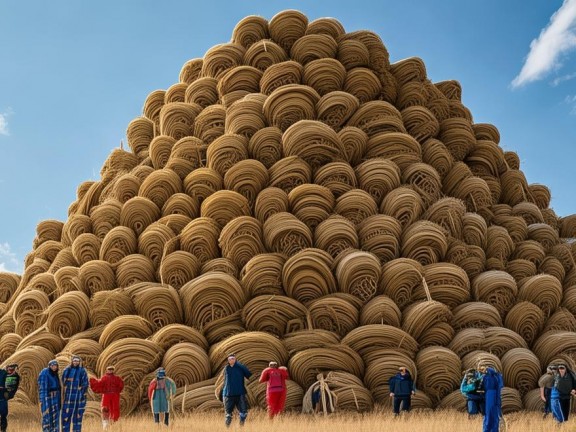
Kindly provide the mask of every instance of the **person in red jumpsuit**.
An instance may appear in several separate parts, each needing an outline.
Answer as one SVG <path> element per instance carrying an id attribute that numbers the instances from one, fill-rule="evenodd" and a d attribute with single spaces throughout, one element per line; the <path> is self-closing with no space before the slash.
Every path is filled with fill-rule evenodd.
<path id="1" fill-rule="evenodd" d="M 120 416 L 120 393 L 122 392 L 124 385 L 122 378 L 116 375 L 114 366 L 108 366 L 105 374 L 100 379 L 90 378 L 90 387 L 95 393 L 102 394 L 101 408 L 103 429 L 106 430 L 110 424 L 118 420 Z"/>
<path id="2" fill-rule="evenodd" d="M 279 367 L 277 362 L 271 361 L 268 368 L 264 369 L 261 374 L 259 382 L 263 383 L 266 382 L 267 386 L 266 398 L 269 416 L 271 418 L 281 413 L 284 409 L 287 392 L 286 382 L 289 378 L 289 376 L 287 368 L 283 366 Z"/>

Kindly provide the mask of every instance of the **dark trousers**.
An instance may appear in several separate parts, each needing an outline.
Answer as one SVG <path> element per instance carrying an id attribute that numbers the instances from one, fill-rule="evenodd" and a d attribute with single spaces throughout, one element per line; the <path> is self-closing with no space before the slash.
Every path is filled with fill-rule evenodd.
<path id="1" fill-rule="evenodd" d="M 230 396 L 224 397 L 224 406 L 226 415 L 225 417 L 226 425 L 230 425 L 232 419 L 232 415 L 235 408 L 239 411 L 240 423 L 243 424 L 247 416 L 248 408 L 247 400 L 245 395 L 238 396 Z"/>
<path id="2" fill-rule="evenodd" d="M 559 422 L 563 422 L 567 421 L 569 417 L 570 407 L 570 398 L 561 399 L 557 398 L 553 398 L 551 401 L 552 412 L 555 419 Z"/>
<path id="3" fill-rule="evenodd" d="M 169 414 L 170 413 L 166 412 L 164 414 L 164 424 L 168 426 L 169 424 Z M 154 413 L 154 419 L 155 423 L 160 423 L 160 413 Z"/>
<path id="4" fill-rule="evenodd" d="M 4 399 L 0 399 L 0 430 L 1 432 L 5 432 L 7 430 L 8 420 L 7 422 L 8 410 L 8 403 L 9 402 Z"/>
<path id="5" fill-rule="evenodd" d="M 411 407 L 411 396 L 409 395 L 407 396 L 394 396 L 393 401 L 393 411 L 396 415 L 400 413 L 401 405 L 403 411 L 409 411 Z"/>
<path id="6" fill-rule="evenodd" d="M 551 403 L 551 396 L 552 388 L 544 388 L 545 404 L 544 408 L 544 412 L 545 414 L 549 414 L 552 412 Z"/>

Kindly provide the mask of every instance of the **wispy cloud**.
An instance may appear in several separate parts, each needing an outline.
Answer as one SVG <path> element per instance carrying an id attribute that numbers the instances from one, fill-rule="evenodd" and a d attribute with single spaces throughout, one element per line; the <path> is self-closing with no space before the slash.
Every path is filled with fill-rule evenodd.
<path id="1" fill-rule="evenodd" d="M 558 77 L 553 80 L 550 84 L 555 87 L 559 85 L 561 83 L 576 78 L 576 72 L 569 74 Z"/>
<path id="2" fill-rule="evenodd" d="M 565 97 L 564 102 L 570 106 L 571 106 L 571 109 L 570 114 L 575 115 L 576 115 L 576 95 L 572 95 L 572 96 L 569 95 Z"/>
<path id="3" fill-rule="evenodd" d="M 533 40 L 530 45 L 530 51 L 520 72 L 514 79 L 511 84 L 513 88 L 517 88 L 534 81 L 541 79 L 552 70 L 559 68 L 561 65 L 561 56 L 576 48 L 576 0 L 564 0 L 562 6 L 553 14 L 547 27 L 542 30 L 538 38 Z"/>
<path id="4" fill-rule="evenodd" d="M 8 108 L 8 109 L 1 113 L 0 114 L 0 135 L 4 135 L 7 136 L 9 135 L 8 122 L 8 118 L 13 112 L 11 108 Z"/>
<path id="5" fill-rule="evenodd" d="M 0 271 L 6 272 L 21 273 L 22 271 L 22 263 L 18 259 L 16 254 L 11 249 L 9 243 L 5 242 L 0 244 Z"/>

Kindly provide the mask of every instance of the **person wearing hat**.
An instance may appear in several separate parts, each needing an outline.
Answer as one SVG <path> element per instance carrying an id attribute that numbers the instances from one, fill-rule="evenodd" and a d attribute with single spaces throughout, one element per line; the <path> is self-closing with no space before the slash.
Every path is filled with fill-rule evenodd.
<path id="1" fill-rule="evenodd" d="M 481 389 L 482 379 L 482 374 L 474 369 L 468 369 L 465 373 L 460 388 L 461 393 L 467 398 L 467 411 L 470 418 L 475 415 L 484 413 L 484 394 Z"/>
<path id="2" fill-rule="evenodd" d="M 227 358 L 227 363 L 224 367 L 222 372 L 224 377 L 224 384 L 222 392 L 225 411 L 225 423 L 226 427 L 230 427 L 234 409 L 239 410 L 240 425 L 243 426 L 247 417 L 248 409 L 244 380 L 249 378 L 252 374 L 246 366 L 237 360 L 235 354 L 229 354 Z"/>
<path id="3" fill-rule="evenodd" d="M 151 381 L 148 390 L 148 396 L 153 414 L 155 423 L 160 424 L 160 413 L 164 413 L 164 423 L 167 427 L 169 424 L 169 415 L 171 407 L 171 402 L 176 393 L 176 385 L 174 381 L 166 376 L 165 368 L 159 368 L 156 373 L 156 377 Z"/>
<path id="4" fill-rule="evenodd" d="M 576 382 L 571 371 L 568 368 L 566 364 L 559 364 L 554 378 L 554 382 L 551 393 L 551 408 L 554 419 L 561 423 L 567 421 L 569 417 L 570 407 L 570 400 L 571 396 L 576 395 Z"/>
<path id="5" fill-rule="evenodd" d="M 8 424 L 7 415 L 8 417 L 8 401 L 13 398 L 19 386 L 20 378 L 19 374 L 17 372 L 18 365 L 14 363 L 7 365 L 5 369 L 0 369 L 0 432 L 6 432 Z"/>
<path id="6" fill-rule="evenodd" d="M 71 363 L 64 370 L 62 374 L 63 400 L 61 420 L 62 424 L 62 432 L 69 432 L 71 425 L 73 432 L 81 432 L 84 412 L 86 404 L 86 393 L 89 387 L 88 375 L 81 363 L 81 358 L 74 354 L 71 358 Z"/>
<path id="7" fill-rule="evenodd" d="M 281 413 L 284 409 L 287 392 L 286 382 L 289 378 L 288 369 L 285 366 L 279 367 L 277 361 L 271 361 L 268 368 L 264 369 L 261 374 L 259 381 L 261 383 L 267 382 L 266 400 L 269 417 L 272 418 Z"/>
<path id="8" fill-rule="evenodd" d="M 57 360 L 51 360 L 46 368 L 41 371 L 38 377 L 38 387 L 39 397 L 42 419 L 42 432 L 60 432 L 61 394 L 61 384 L 59 374 L 59 366 Z"/>
<path id="9" fill-rule="evenodd" d="M 554 385 L 555 373 L 558 367 L 554 365 L 549 365 L 545 374 L 539 378 L 538 384 L 540 389 L 540 396 L 544 403 L 544 412 L 543 417 L 545 418 L 552 412 L 551 407 L 551 395 L 552 389 Z"/>
<path id="10" fill-rule="evenodd" d="M 101 407 L 102 423 L 104 431 L 108 428 L 109 424 L 117 421 L 120 416 L 120 393 L 122 392 L 124 385 L 122 378 L 115 374 L 115 367 L 111 365 L 106 368 L 106 372 L 100 379 L 90 378 L 90 387 L 95 393 L 102 394 Z"/>
<path id="11" fill-rule="evenodd" d="M 500 419 L 502 415 L 502 410 L 501 391 L 504 386 L 502 374 L 498 372 L 493 365 L 482 365 L 480 369 L 483 375 L 480 389 L 484 391 L 484 409 L 483 432 L 498 432 L 499 430 Z"/>
<path id="12" fill-rule="evenodd" d="M 396 374 L 389 381 L 390 397 L 393 398 L 393 411 L 395 416 L 400 415 L 400 408 L 404 411 L 409 411 L 411 407 L 411 397 L 415 394 L 416 388 L 413 380 L 407 367 L 401 366 Z"/>

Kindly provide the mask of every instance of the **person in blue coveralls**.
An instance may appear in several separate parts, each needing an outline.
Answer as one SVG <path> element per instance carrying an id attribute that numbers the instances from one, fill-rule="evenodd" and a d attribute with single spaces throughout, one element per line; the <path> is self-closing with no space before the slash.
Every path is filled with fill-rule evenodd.
<path id="1" fill-rule="evenodd" d="M 493 366 L 489 365 L 490 366 L 482 366 L 480 369 L 483 375 L 481 389 L 484 391 L 485 399 L 484 409 L 483 432 L 498 432 L 499 428 L 500 420 L 502 413 L 501 407 L 502 403 L 501 394 L 503 386 L 504 387 L 502 374 L 497 371 Z"/>

